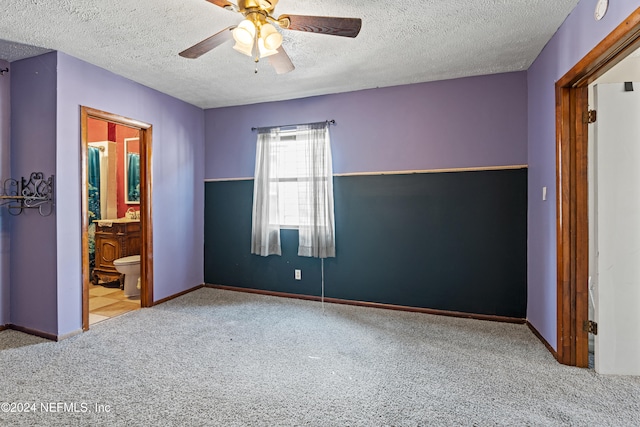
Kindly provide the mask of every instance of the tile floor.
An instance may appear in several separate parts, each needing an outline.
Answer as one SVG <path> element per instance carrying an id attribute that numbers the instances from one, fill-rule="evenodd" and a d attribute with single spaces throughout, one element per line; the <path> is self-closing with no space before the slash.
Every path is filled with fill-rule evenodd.
<path id="1" fill-rule="evenodd" d="M 98 285 L 94 285 L 90 284 L 89 293 L 89 324 L 91 325 L 99 322 L 140 308 L 140 296 L 130 298 L 124 296 L 124 291 L 118 288 L 108 288 Z"/>

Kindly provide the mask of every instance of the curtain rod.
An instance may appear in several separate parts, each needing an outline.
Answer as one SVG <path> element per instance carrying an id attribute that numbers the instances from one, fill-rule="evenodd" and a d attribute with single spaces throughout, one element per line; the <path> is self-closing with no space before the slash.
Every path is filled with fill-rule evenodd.
<path id="1" fill-rule="evenodd" d="M 271 126 L 266 128 L 274 128 L 281 127 L 279 128 L 286 127 L 290 127 L 308 124 L 313 124 L 311 123 L 303 123 L 299 124 L 293 124 L 277 126 Z M 327 123 L 330 125 L 335 125 L 336 123 L 337 122 L 333 119 L 329 120 L 326 120 L 325 123 Z M 252 127 L 251 130 L 254 131 L 258 130 L 260 128 L 256 127 Z M 323 123 L 321 122 L 315 122 L 318 123 Z"/>

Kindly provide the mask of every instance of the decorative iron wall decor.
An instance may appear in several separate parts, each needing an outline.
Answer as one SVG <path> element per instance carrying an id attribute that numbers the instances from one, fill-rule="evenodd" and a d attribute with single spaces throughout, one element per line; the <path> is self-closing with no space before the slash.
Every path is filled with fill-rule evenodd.
<path id="1" fill-rule="evenodd" d="M 3 180 L 0 197 L 0 206 L 7 206 L 8 210 L 11 215 L 19 215 L 26 209 L 38 209 L 38 213 L 42 216 L 49 216 L 53 212 L 54 204 L 54 174 L 45 180 L 43 172 L 32 172 L 28 180 L 22 176 L 20 181 L 11 178 Z"/>

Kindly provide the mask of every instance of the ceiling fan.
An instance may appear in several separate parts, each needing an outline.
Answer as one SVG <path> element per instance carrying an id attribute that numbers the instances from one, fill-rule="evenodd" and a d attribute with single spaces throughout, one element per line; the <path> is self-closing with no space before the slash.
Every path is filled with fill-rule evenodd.
<path id="1" fill-rule="evenodd" d="M 272 15 L 279 0 L 239 0 L 237 5 L 225 0 L 206 0 L 215 5 L 233 12 L 239 12 L 246 18 L 237 25 L 230 26 L 187 49 L 178 54 L 183 57 L 195 59 L 234 38 L 235 42 L 234 49 L 246 55 L 253 57 L 256 63 L 261 58 L 267 57 L 270 63 L 278 74 L 283 74 L 291 71 L 295 68 L 289 57 L 281 45 L 283 39 L 276 26 L 286 30 L 302 31 L 354 38 L 358 35 L 361 28 L 362 22 L 360 18 L 350 18 L 298 15 L 282 15 L 275 19 Z"/>

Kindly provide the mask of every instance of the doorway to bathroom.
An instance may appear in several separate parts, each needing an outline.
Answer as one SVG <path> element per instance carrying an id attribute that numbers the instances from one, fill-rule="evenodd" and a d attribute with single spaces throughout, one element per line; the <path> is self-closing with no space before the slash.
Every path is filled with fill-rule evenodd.
<path id="1" fill-rule="evenodd" d="M 151 198 L 152 194 L 151 163 L 152 126 L 147 123 L 83 106 L 81 110 L 82 229 L 82 268 L 83 284 L 82 315 L 83 330 L 88 330 L 91 324 L 140 308 L 153 306 L 152 231 Z"/>

